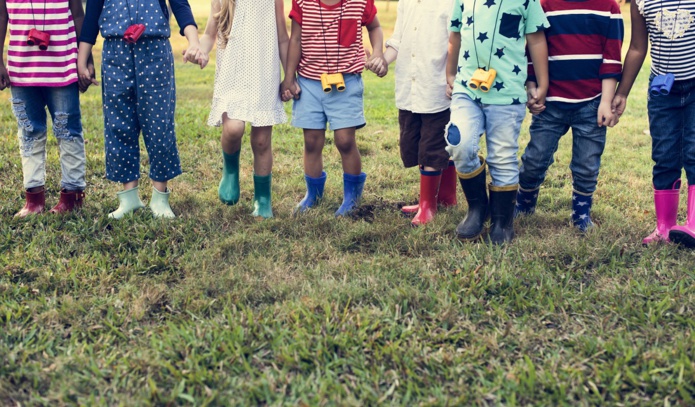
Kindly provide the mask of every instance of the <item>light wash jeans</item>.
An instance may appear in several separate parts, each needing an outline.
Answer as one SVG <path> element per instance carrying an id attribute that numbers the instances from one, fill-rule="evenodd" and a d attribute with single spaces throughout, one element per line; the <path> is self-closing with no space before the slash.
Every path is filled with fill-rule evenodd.
<path id="1" fill-rule="evenodd" d="M 482 104 L 473 100 L 466 94 L 458 93 L 453 95 L 451 106 L 451 121 L 446 130 L 445 138 L 447 143 L 446 149 L 452 158 L 459 173 L 468 174 L 477 170 L 482 165 L 478 156 L 480 138 L 485 134 L 488 155 L 486 159 L 492 180 L 492 185 L 498 187 L 516 185 L 519 180 L 518 157 L 518 138 L 522 122 L 525 116 L 526 104 L 498 105 L 492 105 Z"/>
<path id="2" fill-rule="evenodd" d="M 68 190 L 82 190 L 86 187 L 85 176 L 85 152 L 80 110 L 78 85 L 76 83 L 63 87 L 11 87 L 12 96 L 11 100 L 13 112 L 18 122 L 18 135 L 23 168 L 24 188 L 29 189 L 45 185 L 46 160 L 47 123 L 46 106 L 50 113 L 53 125 L 53 132 L 58 142 L 62 175 L 61 188 Z"/>

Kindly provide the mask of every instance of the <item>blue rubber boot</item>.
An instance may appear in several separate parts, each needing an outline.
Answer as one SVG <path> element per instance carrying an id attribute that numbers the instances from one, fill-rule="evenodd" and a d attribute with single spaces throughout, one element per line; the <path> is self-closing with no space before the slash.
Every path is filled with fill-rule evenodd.
<path id="1" fill-rule="evenodd" d="M 535 213 L 539 192 L 539 188 L 531 190 L 527 190 L 519 187 L 517 194 L 516 200 L 516 204 L 514 212 L 514 218 L 524 215 L 531 215 Z"/>
<path id="2" fill-rule="evenodd" d="M 362 172 L 361 174 L 355 175 L 344 173 L 343 177 L 344 179 L 344 198 L 343 202 L 335 214 L 336 217 L 346 216 L 359 205 L 362 195 L 365 182 L 367 177 L 366 173 Z"/>
<path id="3" fill-rule="evenodd" d="M 295 208 L 294 212 L 295 214 L 302 213 L 313 207 L 322 199 L 327 176 L 326 172 L 322 172 L 321 176 L 317 178 L 313 178 L 305 174 L 305 179 L 307 188 L 307 192 L 305 196 Z"/>
<path id="4" fill-rule="evenodd" d="M 576 191 L 573 191 L 572 198 L 572 221 L 574 226 L 582 232 L 586 232 L 594 226 L 590 216 L 592 204 L 592 195 L 580 193 Z"/>
<path id="5" fill-rule="evenodd" d="M 218 189 L 218 195 L 220 200 L 227 205 L 235 205 L 239 200 L 240 195 L 239 176 L 239 162 L 240 150 L 235 153 L 230 155 L 223 151 L 224 166 L 221 180 Z"/>

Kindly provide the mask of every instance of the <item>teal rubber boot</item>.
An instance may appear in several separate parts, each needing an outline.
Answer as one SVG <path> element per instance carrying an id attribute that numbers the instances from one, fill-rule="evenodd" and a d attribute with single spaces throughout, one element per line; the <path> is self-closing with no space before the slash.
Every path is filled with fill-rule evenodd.
<path id="1" fill-rule="evenodd" d="M 269 218 L 273 217 L 271 202 L 271 195 L 272 173 L 265 176 L 259 176 L 255 174 L 253 175 L 254 183 L 254 201 L 253 199 L 254 209 L 252 215 L 256 217 Z"/>
<path id="2" fill-rule="evenodd" d="M 139 187 L 136 187 L 116 193 L 119 201 L 119 206 L 117 210 L 109 214 L 108 217 L 112 219 L 120 219 L 127 215 L 132 213 L 137 210 L 145 207 L 139 196 Z"/>
<path id="3" fill-rule="evenodd" d="M 240 150 L 230 156 L 223 151 L 224 166 L 223 171 L 222 178 L 219 185 L 218 190 L 219 199 L 224 203 L 228 205 L 235 205 L 239 200 L 240 195 L 239 176 L 239 164 Z"/>
<path id="4" fill-rule="evenodd" d="M 175 218 L 175 215 L 171 208 L 169 203 L 169 199 L 171 192 L 168 188 L 166 192 L 161 192 L 154 188 L 153 189 L 152 195 L 149 206 L 153 214 L 156 218 L 171 219 Z"/>

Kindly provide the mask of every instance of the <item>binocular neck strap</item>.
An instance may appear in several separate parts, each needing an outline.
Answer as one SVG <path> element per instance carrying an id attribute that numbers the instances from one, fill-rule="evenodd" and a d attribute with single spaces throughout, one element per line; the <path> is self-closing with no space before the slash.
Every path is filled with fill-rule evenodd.
<path id="1" fill-rule="evenodd" d="M 488 63 L 486 69 L 488 71 L 490 70 L 494 46 L 495 37 L 496 35 L 499 22 L 499 17 L 503 4 L 504 0 L 501 0 L 498 8 L 493 34 L 491 41 L 490 51 L 489 56 Z M 477 48 L 476 40 L 475 21 L 476 23 L 475 15 L 477 8 L 477 0 L 474 0 L 472 16 L 473 21 L 472 26 L 472 35 L 477 66 L 478 68 L 482 68 L 480 65 L 478 53 Z"/>
<path id="2" fill-rule="evenodd" d="M 46 19 L 46 5 L 48 0 L 44 0 L 43 5 L 42 27 L 41 32 L 45 31 Z M 36 22 L 36 18 L 35 16 L 33 3 L 34 2 L 30 1 L 29 2 L 31 8 L 32 18 L 34 26 L 34 28 L 38 29 Z"/>

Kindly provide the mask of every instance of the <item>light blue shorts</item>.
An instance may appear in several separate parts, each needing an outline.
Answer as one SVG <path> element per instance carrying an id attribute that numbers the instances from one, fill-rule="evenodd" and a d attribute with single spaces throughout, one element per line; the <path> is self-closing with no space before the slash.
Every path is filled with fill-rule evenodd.
<path id="1" fill-rule="evenodd" d="M 301 89 L 300 99 L 293 101 L 292 126 L 304 129 L 326 129 L 326 122 L 333 131 L 346 128 L 362 128 L 366 125 L 363 102 L 364 86 L 361 74 L 344 74 L 344 80 L 346 87 L 345 91 L 339 93 L 334 87 L 330 93 L 324 93 L 320 81 L 298 76 L 298 82 Z"/>

